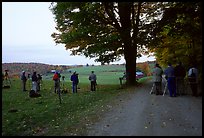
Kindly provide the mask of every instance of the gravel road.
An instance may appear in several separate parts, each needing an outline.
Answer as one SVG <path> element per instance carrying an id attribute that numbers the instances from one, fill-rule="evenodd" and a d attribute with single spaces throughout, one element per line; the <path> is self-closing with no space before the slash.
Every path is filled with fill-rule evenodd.
<path id="1" fill-rule="evenodd" d="M 193 97 L 190 95 L 184 95 L 176 97 L 171 97 L 167 94 L 163 96 L 161 95 L 149 94 L 152 86 L 152 82 L 148 81 L 141 87 L 137 87 L 134 91 L 118 97 L 115 104 L 113 104 L 111 109 L 107 112 L 102 115 L 100 120 L 89 127 L 87 135 L 92 136 L 202 136 L 202 97 Z"/>

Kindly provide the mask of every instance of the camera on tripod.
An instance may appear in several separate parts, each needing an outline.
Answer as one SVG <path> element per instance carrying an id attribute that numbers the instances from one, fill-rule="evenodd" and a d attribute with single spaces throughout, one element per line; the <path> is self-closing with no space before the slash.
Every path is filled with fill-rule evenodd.
<path id="1" fill-rule="evenodd" d="M 10 71 L 7 69 L 6 69 L 4 74 L 3 77 L 3 88 L 10 88 L 11 87 L 11 83 L 8 72 Z"/>

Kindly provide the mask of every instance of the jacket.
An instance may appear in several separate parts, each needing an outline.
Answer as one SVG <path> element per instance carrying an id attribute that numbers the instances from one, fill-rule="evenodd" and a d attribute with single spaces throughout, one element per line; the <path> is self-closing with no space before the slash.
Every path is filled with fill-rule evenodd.
<path id="1" fill-rule="evenodd" d="M 153 81 L 156 82 L 161 82 L 162 81 L 162 77 L 163 71 L 161 68 L 157 67 L 156 66 L 153 70 Z"/>

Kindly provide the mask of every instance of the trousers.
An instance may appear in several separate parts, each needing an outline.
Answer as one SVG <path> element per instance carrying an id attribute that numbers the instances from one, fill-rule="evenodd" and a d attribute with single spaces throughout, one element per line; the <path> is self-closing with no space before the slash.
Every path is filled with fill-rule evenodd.
<path id="1" fill-rule="evenodd" d="M 168 89 L 171 97 L 174 96 L 176 96 L 176 82 L 175 77 L 168 77 L 167 84 L 168 82 Z"/>

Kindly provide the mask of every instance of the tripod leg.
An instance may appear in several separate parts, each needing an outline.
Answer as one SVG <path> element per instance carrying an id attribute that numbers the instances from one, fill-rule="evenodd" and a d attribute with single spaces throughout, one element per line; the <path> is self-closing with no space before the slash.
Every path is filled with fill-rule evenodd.
<path id="1" fill-rule="evenodd" d="M 151 89 L 150 93 L 151 95 L 155 86 L 155 83 L 153 83 L 152 89 Z"/>
<path id="2" fill-rule="evenodd" d="M 167 82 L 166 82 L 163 94 L 163 97 L 165 95 L 167 88 Z"/>

